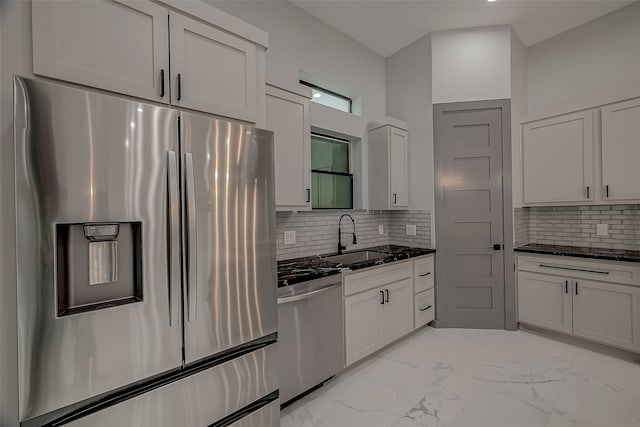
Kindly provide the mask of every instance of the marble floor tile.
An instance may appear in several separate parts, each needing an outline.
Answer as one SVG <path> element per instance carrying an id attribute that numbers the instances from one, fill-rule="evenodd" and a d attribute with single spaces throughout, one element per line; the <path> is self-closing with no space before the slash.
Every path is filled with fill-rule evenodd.
<path id="1" fill-rule="evenodd" d="M 640 364 L 591 351 L 526 331 L 509 332 L 505 331 L 451 329 L 433 329 L 427 327 L 345 371 L 324 386 L 282 410 L 281 427 L 414 427 L 418 426 L 441 427 L 640 427 Z"/>

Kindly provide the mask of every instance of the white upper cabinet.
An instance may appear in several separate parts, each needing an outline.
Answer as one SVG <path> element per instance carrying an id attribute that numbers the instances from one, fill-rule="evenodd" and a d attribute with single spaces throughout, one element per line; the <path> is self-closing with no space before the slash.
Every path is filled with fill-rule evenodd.
<path id="1" fill-rule="evenodd" d="M 257 110 L 257 83 L 256 46 L 210 26 L 171 11 L 169 20 L 171 51 L 172 103 L 188 108 L 252 122 L 256 122 Z"/>
<path id="2" fill-rule="evenodd" d="M 400 207 L 408 207 L 408 139 L 407 131 L 389 126 L 389 142 L 390 188 L 390 201 L 391 206 Z"/>
<path id="3" fill-rule="evenodd" d="M 640 200 L 640 167 L 638 167 L 638 159 L 640 159 L 640 98 L 629 101 L 602 107 L 602 166 L 603 200 L 613 201 Z"/>
<path id="4" fill-rule="evenodd" d="M 368 135 L 369 181 L 369 209 L 380 210 L 407 209 L 409 204 L 408 191 L 408 133 L 406 129 L 406 124 L 391 118 L 391 124 L 373 124 L 369 129 Z"/>
<path id="5" fill-rule="evenodd" d="M 42 75 L 107 90 L 165 103 L 169 102 L 168 84 L 169 63 L 167 9 L 154 3 L 143 1 L 102 1 L 33 1 L 32 6 L 33 59 L 34 74 Z"/>
<path id="6" fill-rule="evenodd" d="M 32 2 L 32 20 L 34 73 L 127 95 L 170 104 L 254 123 L 262 123 L 264 114 L 264 53 L 268 38 L 267 34 L 202 2 L 127 0 L 59 1 L 52 0 Z"/>
<path id="7" fill-rule="evenodd" d="M 310 89 L 304 87 L 305 93 L 298 94 L 269 85 L 266 87 L 266 120 L 268 129 L 274 131 L 275 161 L 275 178 L 276 206 L 278 210 L 311 210 L 310 132 L 309 109 Z"/>
<path id="8" fill-rule="evenodd" d="M 594 190 L 594 162 L 593 111 L 588 111 L 565 115 L 526 124 L 523 127 L 522 144 L 524 196 L 524 204 L 576 202 L 587 202 L 593 200 Z"/>

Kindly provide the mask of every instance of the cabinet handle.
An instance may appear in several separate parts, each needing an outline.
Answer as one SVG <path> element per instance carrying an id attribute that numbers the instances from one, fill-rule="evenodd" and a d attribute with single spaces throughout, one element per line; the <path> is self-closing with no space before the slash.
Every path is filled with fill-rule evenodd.
<path id="1" fill-rule="evenodd" d="M 181 99 L 181 75 L 179 72 L 177 75 L 177 100 L 180 101 Z"/>
<path id="2" fill-rule="evenodd" d="M 310 198 L 310 189 L 308 188 L 306 189 L 307 195 L 306 201 L 307 203 L 311 201 Z"/>
<path id="3" fill-rule="evenodd" d="M 603 271 L 591 270 L 576 268 L 557 266 L 543 264 L 539 264 L 539 267 L 544 268 L 548 268 L 564 270 L 574 271 L 599 274 L 608 275 L 611 273 L 608 271 Z"/>
<path id="4" fill-rule="evenodd" d="M 393 197 L 394 199 L 393 203 L 394 205 L 397 204 L 397 194 L 395 193 L 393 193 Z"/>
<path id="5" fill-rule="evenodd" d="M 609 195 L 609 185 L 605 185 L 605 195 L 608 199 Z"/>
<path id="6" fill-rule="evenodd" d="M 426 272 L 428 273 L 419 274 L 419 277 L 423 277 L 427 276 L 431 274 L 430 272 Z"/>
<path id="7" fill-rule="evenodd" d="M 385 302 L 384 293 L 382 290 L 380 290 L 381 298 L 380 304 L 383 304 L 383 306 Z"/>
<path id="8" fill-rule="evenodd" d="M 590 188 L 588 185 L 586 188 L 587 199 L 591 198 L 590 197 Z"/>
<path id="9" fill-rule="evenodd" d="M 578 283 L 576 280 L 575 285 L 575 295 L 578 295 Z"/>
<path id="10" fill-rule="evenodd" d="M 389 290 L 387 289 L 385 289 L 386 297 L 385 302 L 388 303 L 389 303 Z"/>
<path id="11" fill-rule="evenodd" d="M 566 280 L 565 283 L 565 293 L 568 294 L 568 280 Z"/>
<path id="12" fill-rule="evenodd" d="M 429 305 L 428 305 L 424 308 L 419 308 L 420 311 L 425 311 L 431 308 L 433 306 Z"/>
<path id="13" fill-rule="evenodd" d="M 162 68 L 160 72 L 161 86 L 160 97 L 163 98 L 164 98 L 165 94 L 165 70 L 163 69 Z"/>

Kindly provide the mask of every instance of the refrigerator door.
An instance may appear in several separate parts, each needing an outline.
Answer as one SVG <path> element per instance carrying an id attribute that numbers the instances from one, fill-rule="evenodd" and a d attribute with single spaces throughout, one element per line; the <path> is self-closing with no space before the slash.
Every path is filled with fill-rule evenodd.
<path id="1" fill-rule="evenodd" d="M 273 133 L 196 114 L 181 113 L 184 239 L 185 343 L 185 362 L 189 363 L 206 358 L 222 351 L 275 332 L 277 328 L 274 177 L 273 156 Z"/>
<path id="2" fill-rule="evenodd" d="M 14 81 L 15 105 L 18 324 L 19 354 L 19 396 L 21 421 L 103 394 L 162 372 L 180 368 L 182 362 L 180 306 L 178 147 L 178 113 L 173 110 L 55 84 L 16 77 Z"/>

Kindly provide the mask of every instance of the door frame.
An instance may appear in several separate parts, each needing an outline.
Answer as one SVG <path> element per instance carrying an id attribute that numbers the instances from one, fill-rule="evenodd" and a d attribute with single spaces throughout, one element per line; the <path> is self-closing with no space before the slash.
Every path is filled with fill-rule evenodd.
<path id="1" fill-rule="evenodd" d="M 505 307 L 504 326 L 506 330 L 517 330 L 516 308 L 515 264 L 513 218 L 512 167 L 511 114 L 510 99 L 495 99 L 490 100 L 443 103 L 433 105 L 434 159 L 434 181 L 435 217 L 434 221 L 436 241 L 444 241 L 447 237 L 443 224 L 437 219 L 444 216 L 444 203 L 442 153 L 441 147 L 444 136 L 444 127 L 441 118 L 445 113 L 489 109 L 500 109 L 502 124 L 502 190 L 503 212 L 503 239 L 504 301 Z M 445 260 L 441 257 L 436 257 L 436 316 L 435 327 L 447 327 L 448 319 L 445 304 L 438 301 L 438 288 L 446 281 L 445 268 Z"/>

